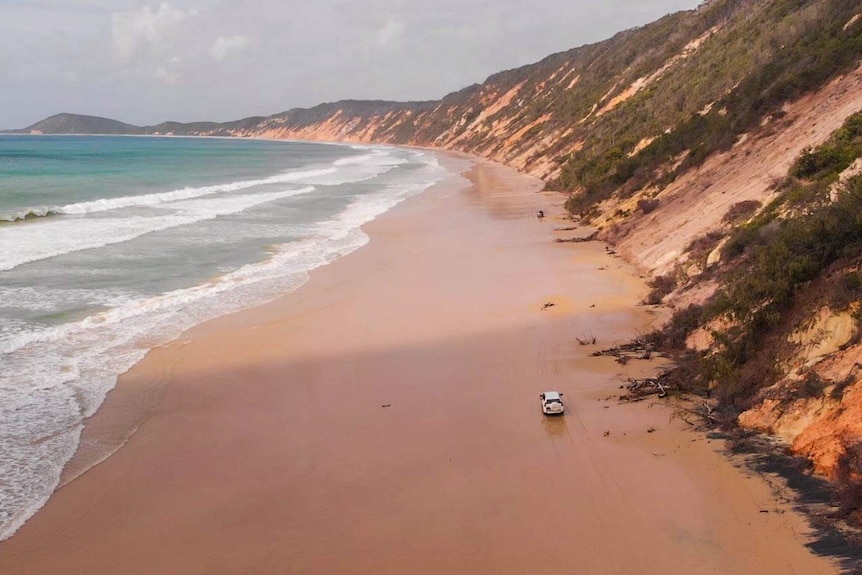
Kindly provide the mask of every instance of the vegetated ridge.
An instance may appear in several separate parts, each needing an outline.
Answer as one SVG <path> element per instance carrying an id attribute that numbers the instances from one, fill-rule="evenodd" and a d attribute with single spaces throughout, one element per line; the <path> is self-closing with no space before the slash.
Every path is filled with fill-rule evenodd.
<path id="1" fill-rule="evenodd" d="M 595 44 L 552 55 L 535 64 L 497 74 L 437 101 L 407 103 L 346 101 L 229 123 L 167 123 L 145 128 L 128 127 L 130 133 L 259 137 L 433 146 L 472 153 L 508 164 L 545 179 L 548 188 L 566 193 L 571 213 L 600 230 L 599 236 L 655 278 L 647 303 L 664 303 L 677 311 L 665 329 L 651 336 L 653 343 L 679 360 L 668 380 L 709 398 L 724 421 L 781 436 L 796 454 L 809 458 L 816 472 L 833 480 L 843 501 L 842 517 L 862 521 L 862 147 L 862 8 L 856 0 L 711 0 L 695 10 L 677 13 Z M 51 132 L 59 122 L 56 116 L 24 130 Z M 90 132 L 117 127 L 100 118 Z M 77 124 L 61 115 L 60 127 L 67 131 Z"/>
<path id="2" fill-rule="evenodd" d="M 38 134 L 93 134 L 116 135 L 138 135 L 147 133 L 144 129 L 125 123 L 110 119 L 98 117 L 65 113 L 60 113 L 45 119 L 24 130 L 17 131 Z"/>

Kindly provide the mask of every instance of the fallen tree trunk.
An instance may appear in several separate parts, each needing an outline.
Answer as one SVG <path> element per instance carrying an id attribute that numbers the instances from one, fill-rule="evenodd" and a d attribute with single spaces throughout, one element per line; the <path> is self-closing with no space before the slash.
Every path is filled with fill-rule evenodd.
<path id="1" fill-rule="evenodd" d="M 627 401 L 629 402 L 640 401 L 650 396 L 655 395 L 661 398 L 666 397 L 668 392 L 668 387 L 660 381 L 660 378 L 633 379 L 629 379 L 629 383 L 625 387 L 630 393 L 619 396 L 620 401 Z"/>
<path id="2" fill-rule="evenodd" d="M 653 345 L 645 342 L 637 338 L 634 342 L 594 352 L 591 356 L 615 356 L 618 363 L 624 364 L 632 359 L 651 360 L 653 349 Z"/>
<path id="3" fill-rule="evenodd" d="M 595 241 L 598 235 L 598 231 L 597 231 L 587 236 L 582 237 L 564 238 L 557 238 L 555 241 L 559 243 L 577 243 L 590 242 Z"/>

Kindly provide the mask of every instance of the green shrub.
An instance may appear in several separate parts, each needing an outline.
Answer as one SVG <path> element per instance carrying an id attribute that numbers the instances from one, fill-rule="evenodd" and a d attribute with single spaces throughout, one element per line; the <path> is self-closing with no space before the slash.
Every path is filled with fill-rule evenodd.
<path id="1" fill-rule="evenodd" d="M 650 282 L 651 291 L 645 298 L 644 303 L 648 305 L 657 305 L 661 303 L 664 297 L 673 292 L 677 286 L 677 280 L 671 275 L 655 276 Z"/>
<path id="2" fill-rule="evenodd" d="M 642 199 L 638 200 L 637 205 L 638 209 L 642 211 L 644 214 L 648 214 L 654 211 L 658 206 L 660 202 L 656 197 L 651 199 Z"/>
<path id="3" fill-rule="evenodd" d="M 816 398 L 824 395 L 824 391 L 827 386 L 826 382 L 818 376 L 816 372 L 810 371 L 800 383 L 797 389 L 797 395 L 802 398 Z"/>
<path id="4" fill-rule="evenodd" d="M 703 323 L 706 315 L 704 306 L 692 305 L 684 309 L 675 312 L 668 323 L 661 329 L 653 332 L 647 336 L 647 340 L 659 351 L 669 352 L 685 350 L 685 342 L 689 335 Z"/>
<path id="5" fill-rule="evenodd" d="M 737 224 L 749 219 L 759 210 L 762 205 L 759 201 L 753 200 L 743 200 L 732 205 L 723 217 L 722 222 L 729 224 Z"/>

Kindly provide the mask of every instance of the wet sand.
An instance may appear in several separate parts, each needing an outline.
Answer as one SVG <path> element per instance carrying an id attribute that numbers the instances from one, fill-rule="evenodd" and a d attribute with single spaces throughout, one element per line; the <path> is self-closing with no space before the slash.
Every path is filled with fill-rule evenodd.
<path id="1" fill-rule="evenodd" d="M 637 362 L 623 368 L 608 358 L 589 358 L 593 349 L 623 341 L 657 321 L 653 310 L 636 305 L 647 290 L 631 268 L 596 244 L 554 244 L 560 211 L 560 197 L 539 192 L 535 181 L 481 160 L 469 173 L 472 186 L 440 185 L 402 204 L 367 227 L 371 244 L 314 273 L 305 287 L 271 304 L 212 321 L 153 351 L 126 375 L 88 426 L 86 442 L 130 440 L 115 455 L 64 486 L 14 537 L 0 544 L 0 574 L 376 574 L 581 573 L 585 574 L 832 573 L 837 569 L 805 548 L 805 521 L 775 500 L 765 482 L 735 469 L 719 452 L 722 445 L 690 431 L 660 404 L 619 405 L 614 399 L 623 377 L 655 368 L 655 362 Z M 540 412 L 538 394 L 548 388 L 563 391 L 569 409 L 563 418 L 547 418 Z M 595 335 L 598 346 L 580 346 L 575 339 Z M 536 219 L 540 207 L 551 217 Z"/>

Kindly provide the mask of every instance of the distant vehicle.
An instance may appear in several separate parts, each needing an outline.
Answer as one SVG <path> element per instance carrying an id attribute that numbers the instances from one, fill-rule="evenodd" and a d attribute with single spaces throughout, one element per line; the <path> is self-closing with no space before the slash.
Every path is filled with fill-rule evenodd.
<path id="1" fill-rule="evenodd" d="M 562 399 L 563 394 L 555 391 L 546 391 L 540 395 L 543 413 L 546 415 L 563 415 L 565 408 Z"/>

